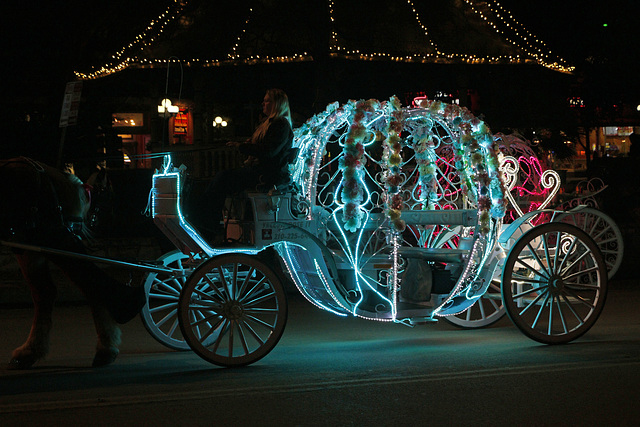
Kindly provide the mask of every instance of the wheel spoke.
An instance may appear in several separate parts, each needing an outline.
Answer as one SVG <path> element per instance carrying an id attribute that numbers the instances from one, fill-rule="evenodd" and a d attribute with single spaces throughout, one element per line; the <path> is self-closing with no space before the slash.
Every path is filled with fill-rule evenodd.
<path id="1" fill-rule="evenodd" d="M 589 255 L 589 251 L 585 251 L 579 255 L 577 259 L 574 259 L 570 261 L 570 265 L 569 265 L 560 272 L 560 275 L 564 275 L 567 271 L 571 270 L 576 264 L 582 261 L 585 257 Z"/>
<path id="2" fill-rule="evenodd" d="M 216 332 L 218 332 L 218 335 L 215 341 L 212 349 L 213 353 L 217 353 L 217 351 L 221 343 L 224 336 L 228 331 L 229 327 L 233 327 L 230 321 L 226 319 L 222 319 L 222 325 L 218 328 L 216 328 Z"/>
<path id="3" fill-rule="evenodd" d="M 170 303 L 153 307 L 149 309 L 149 313 L 153 314 L 162 311 L 169 309 L 174 308 L 178 305 L 175 301 L 174 303 Z M 172 312 L 175 314 L 177 310 L 174 309 Z"/>
<path id="4" fill-rule="evenodd" d="M 555 272 L 563 271 L 564 270 L 564 266 L 567 261 L 571 255 L 574 248 L 577 243 L 577 239 L 574 235 L 573 238 L 569 247 L 563 257 L 560 264 L 554 271 Z M 561 242 L 559 239 L 556 243 L 557 247 L 556 254 L 556 258 L 557 258 L 561 248 Z"/>
<path id="5" fill-rule="evenodd" d="M 179 297 L 172 295 L 154 293 L 150 292 L 148 297 L 149 301 L 156 300 L 166 300 L 176 302 L 179 300 Z"/>
<path id="6" fill-rule="evenodd" d="M 177 316 L 176 316 L 171 326 L 166 334 L 167 336 L 172 337 L 175 333 L 178 328 L 179 324 Z"/>
<path id="7" fill-rule="evenodd" d="M 545 292 L 541 292 L 543 293 L 539 293 L 533 300 L 532 299 L 529 303 L 519 314 L 522 315 L 526 312 L 532 307 L 535 306 L 540 299 L 541 298 L 545 295 Z"/>
<path id="8" fill-rule="evenodd" d="M 246 317 L 261 325 L 267 328 L 271 331 L 273 331 L 274 326 L 272 324 L 268 323 L 265 321 L 254 316 L 248 315 Z"/>
<path id="9" fill-rule="evenodd" d="M 218 285 L 215 283 L 213 281 L 207 274 L 203 278 L 207 284 L 203 284 L 203 288 L 197 289 L 193 292 L 200 293 L 204 296 L 206 296 L 212 298 L 212 296 L 204 292 L 204 285 L 208 285 L 208 287 L 212 289 L 213 293 L 214 293 L 219 297 L 221 301 L 225 301 L 226 299 L 225 295 L 222 294 L 220 290 Z"/>
<path id="10" fill-rule="evenodd" d="M 590 273 L 599 270 L 599 266 L 595 266 L 582 270 L 580 270 L 576 272 L 563 277 L 563 280 L 567 280 L 582 276 L 582 275 Z"/>
<path id="11" fill-rule="evenodd" d="M 591 230 L 586 233 L 593 237 L 596 229 L 602 219 L 599 216 L 594 222 L 592 228 L 591 226 Z M 594 240 L 596 240 L 596 239 L 594 236 Z"/>
<path id="12" fill-rule="evenodd" d="M 467 322 L 471 321 L 471 313 L 473 306 L 472 306 L 468 308 L 465 313 L 465 319 Z"/>
<path id="13" fill-rule="evenodd" d="M 271 308 L 263 308 L 255 307 L 253 308 L 248 308 L 244 310 L 246 313 L 259 314 L 274 313 L 278 313 L 279 309 L 277 307 Z"/>
<path id="14" fill-rule="evenodd" d="M 156 326 L 160 327 L 161 326 L 167 321 L 172 318 L 176 316 L 177 310 L 178 309 L 175 309 L 171 311 L 161 319 L 155 322 Z"/>
<path id="15" fill-rule="evenodd" d="M 557 230 L 556 235 L 556 252 L 554 257 L 553 258 L 553 270 L 552 270 L 554 273 L 558 271 L 557 264 L 558 259 L 559 251 L 561 247 L 561 232 Z"/>
<path id="16" fill-rule="evenodd" d="M 194 315 L 193 320 L 190 324 L 191 327 L 195 327 L 197 328 L 206 324 L 207 326 L 211 326 L 210 320 L 215 319 L 219 319 L 223 317 L 219 314 L 214 312 L 208 312 L 207 316 L 201 310 L 194 310 Z M 200 319 L 197 318 L 196 313 L 200 315 Z"/>
<path id="17" fill-rule="evenodd" d="M 225 273 L 227 270 L 222 268 L 225 266 L 220 265 L 216 270 L 217 274 L 220 278 L 220 283 L 216 290 L 220 293 L 223 300 L 227 300 L 231 298 L 229 291 L 230 290 L 230 286 L 228 282 L 227 277 Z"/>
<path id="18" fill-rule="evenodd" d="M 252 288 L 237 300 L 244 303 L 247 299 L 248 298 L 252 297 L 253 294 L 259 290 L 258 288 L 262 285 L 267 278 L 264 275 L 260 280 L 256 282 Z"/>
<path id="19" fill-rule="evenodd" d="M 518 282 L 522 282 L 533 285 L 536 284 L 541 284 L 545 285 L 548 283 L 548 279 L 546 280 L 539 279 L 535 279 L 516 273 L 514 273 L 512 279 L 518 281 Z"/>
<path id="20" fill-rule="evenodd" d="M 167 291 L 167 293 L 174 295 L 179 297 L 181 288 L 180 284 L 176 279 L 171 280 L 178 285 L 175 287 L 169 285 L 170 281 L 163 281 L 157 278 L 157 275 L 154 279 L 154 284 L 151 289 L 155 288 L 158 292 L 162 288 Z"/>
<path id="21" fill-rule="evenodd" d="M 482 301 L 482 298 L 480 298 L 477 302 L 478 307 L 480 312 L 480 316 L 482 319 L 486 318 L 486 316 L 484 308 Z"/>
<path id="22" fill-rule="evenodd" d="M 542 313 L 548 301 L 550 296 L 548 292 L 547 293 L 546 291 L 544 300 L 541 304 L 537 314 L 531 326 L 534 330 L 536 326 L 540 316 Z M 521 314 L 524 313 L 524 309 L 521 313 Z M 536 300 L 538 299 L 537 297 Z"/>
<path id="23" fill-rule="evenodd" d="M 243 330 L 242 325 L 239 321 L 237 325 L 238 329 L 238 333 L 241 344 L 244 351 L 244 355 L 248 355 L 250 353 L 246 339 Z"/>
<path id="24" fill-rule="evenodd" d="M 553 328 L 552 330 L 553 322 L 553 310 L 555 297 L 550 292 L 550 296 L 551 300 L 549 303 L 549 317 L 548 322 L 547 333 L 549 336 L 553 335 Z"/>
<path id="25" fill-rule="evenodd" d="M 245 321 L 244 324 L 248 331 L 259 344 L 260 346 L 264 344 L 265 341 L 264 341 L 248 322 Z M 269 325 L 265 323 L 264 325 L 270 330 L 270 334 L 273 330 L 273 328 Z M 250 316 L 247 316 L 252 320 L 256 321 L 258 320 Z"/>
<path id="26" fill-rule="evenodd" d="M 237 296 L 236 297 L 238 298 L 243 295 L 247 287 L 250 282 L 250 280 L 253 275 L 255 271 L 255 268 L 251 266 L 246 275 L 241 286 L 238 290 Z"/>
<path id="27" fill-rule="evenodd" d="M 233 357 L 234 341 L 234 332 L 236 324 L 236 322 L 232 321 L 231 320 L 229 330 L 228 351 L 228 357 L 231 358 Z"/>
<path id="28" fill-rule="evenodd" d="M 540 275 L 548 279 L 544 274 L 534 267 L 533 267 L 529 265 L 519 258 L 515 261 L 520 264 L 531 272 L 537 275 Z"/>
<path id="29" fill-rule="evenodd" d="M 585 298 L 580 296 L 574 292 L 572 290 L 565 287 L 565 292 L 570 295 L 578 301 L 590 308 L 588 309 L 593 309 L 596 307 L 586 299 Z"/>
<path id="30" fill-rule="evenodd" d="M 234 263 L 233 265 L 232 278 L 232 283 L 230 284 L 229 291 L 229 295 L 231 299 L 237 298 L 236 297 L 237 285 L 238 267 L 239 267 L 238 263 Z"/>
<path id="31" fill-rule="evenodd" d="M 551 275 L 551 273 L 548 268 L 549 268 L 549 263 L 547 259 L 547 263 L 545 268 L 545 264 L 541 261 L 536 252 L 537 251 L 533 249 L 529 243 L 528 242 L 527 246 L 529 249 L 531 254 L 535 259 L 535 260 L 540 266 L 540 270 L 545 270 L 543 271 L 547 274 L 542 274 L 542 271 L 538 271 L 539 274 L 548 279 Z M 548 249 L 545 243 L 545 257 L 548 253 Z"/>
<path id="32" fill-rule="evenodd" d="M 555 270 L 555 257 L 554 259 L 553 268 L 551 262 L 549 248 L 546 239 L 542 238 L 543 242 L 544 252 L 546 261 L 550 272 L 553 273 Z"/>
<path id="33" fill-rule="evenodd" d="M 596 284 L 590 285 L 592 284 L 580 283 L 568 283 L 570 284 L 565 284 L 565 287 L 577 291 L 598 291 L 600 288 L 600 286 Z"/>
<path id="34" fill-rule="evenodd" d="M 257 296 L 253 299 L 249 301 L 243 301 L 244 305 L 249 306 L 253 306 L 259 304 L 264 301 L 272 298 L 275 297 L 275 293 L 276 292 L 272 291 L 267 294 L 259 296 Z"/>
<path id="35" fill-rule="evenodd" d="M 583 325 L 585 323 L 583 318 L 580 317 L 578 313 L 574 310 L 573 305 L 569 299 L 563 294 L 561 294 L 562 299 L 565 301 L 565 304 L 570 310 L 573 314 L 576 319 L 579 323 L 578 327 L 579 326 Z"/>
<path id="36" fill-rule="evenodd" d="M 541 287 L 532 288 L 522 292 L 518 294 L 514 294 L 512 298 L 515 300 L 520 299 L 523 297 L 532 293 L 537 293 L 535 292 L 541 291 L 543 292 L 547 290 L 547 286 L 539 286 Z"/>

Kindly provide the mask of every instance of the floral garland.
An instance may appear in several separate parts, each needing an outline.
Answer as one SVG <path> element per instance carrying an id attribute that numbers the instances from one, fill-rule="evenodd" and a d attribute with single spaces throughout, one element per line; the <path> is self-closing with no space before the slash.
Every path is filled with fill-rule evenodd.
<path id="1" fill-rule="evenodd" d="M 383 161 L 384 172 L 383 177 L 386 187 L 386 192 L 385 199 L 387 208 L 386 213 L 391 223 L 393 232 L 403 232 L 407 224 L 401 218 L 403 204 L 403 200 L 400 189 L 402 182 L 401 168 L 402 164 L 401 147 L 401 139 L 400 135 L 403 129 L 401 103 L 397 97 L 393 96 L 384 106 L 387 111 L 388 119 L 386 133 L 387 136 L 383 143 Z"/>
<path id="2" fill-rule="evenodd" d="M 420 106 L 427 109 L 433 114 L 441 115 L 460 130 L 460 138 L 453 141 L 455 166 L 461 179 L 462 192 L 472 201 L 476 203 L 479 211 L 480 233 L 484 235 L 490 231 L 490 218 L 500 218 L 504 216 L 506 209 L 505 188 L 499 171 L 498 148 L 488 126 L 465 108 L 452 104 L 445 104 L 439 101 L 422 100 Z"/>
<path id="3" fill-rule="evenodd" d="M 361 207 L 364 197 L 364 187 L 363 183 L 365 159 L 363 141 L 368 133 L 362 121 L 366 112 L 374 112 L 377 101 L 349 101 L 347 107 L 352 108 L 351 124 L 345 139 L 343 149 L 343 154 L 339 161 L 339 166 L 343 175 L 341 199 L 344 204 L 343 213 L 344 228 L 348 231 L 354 232 L 362 227 L 362 219 L 364 215 Z"/>
<path id="4" fill-rule="evenodd" d="M 420 128 L 413 137 L 417 140 L 414 145 L 414 149 L 418 173 L 418 187 L 419 192 L 417 198 L 418 201 L 422 202 L 422 209 L 434 209 L 434 205 L 438 197 L 436 191 L 437 184 L 436 173 L 436 165 L 428 154 L 434 152 L 434 144 L 431 136 L 424 128 Z"/>

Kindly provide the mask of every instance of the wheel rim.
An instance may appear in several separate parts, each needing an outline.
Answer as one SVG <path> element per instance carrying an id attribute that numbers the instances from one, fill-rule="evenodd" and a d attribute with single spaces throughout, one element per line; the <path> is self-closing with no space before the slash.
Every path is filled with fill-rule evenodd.
<path id="1" fill-rule="evenodd" d="M 188 350 L 189 346 L 185 341 L 179 328 L 178 313 L 178 303 L 181 291 L 185 283 L 188 272 L 182 262 L 189 257 L 178 250 L 168 253 L 159 258 L 163 265 L 178 270 L 183 270 L 183 274 L 176 276 L 168 276 L 161 273 L 150 273 L 145 276 L 144 285 L 147 303 L 141 311 L 141 317 L 144 325 L 153 338 L 169 348 L 180 350 Z"/>
<path id="2" fill-rule="evenodd" d="M 268 354 L 275 346 L 283 333 L 287 315 L 286 297 L 283 287 L 275 274 L 265 265 L 253 257 L 233 254 L 216 257 L 206 262 L 196 270 L 188 280 L 181 295 L 179 311 L 180 327 L 187 343 L 200 357 L 212 363 L 222 366 L 239 366 L 253 363 Z"/>
<path id="3" fill-rule="evenodd" d="M 535 228 L 526 233 L 519 239 L 511 250 L 504 267 L 502 294 L 505 307 L 510 318 L 521 331 L 534 340 L 549 344 L 564 343 L 574 340 L 588 331 L 597 319 L 603 308 L 607 289 L 607 274 L 603 259 L 595 242 L 584 232 L 576 227 L 567 224 L 549 223 Z"/>

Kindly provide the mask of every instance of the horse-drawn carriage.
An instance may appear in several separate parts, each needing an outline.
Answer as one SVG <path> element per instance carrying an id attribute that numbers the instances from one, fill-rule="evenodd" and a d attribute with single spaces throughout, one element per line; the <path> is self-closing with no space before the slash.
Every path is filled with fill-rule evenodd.
<path id="1" fill-rule="evenodd" d="M 505 211 L 513 199 L 509 193 L 518 177 L 513 158 L 504 160 L 488 127 L 462 107 L 427 101 L 414 108 L 401 108 L 395 97 L 383 103 L 375 100 L 333 104 L 295 131 L 298 156 L 291 165 L 291 185 L 265 193 L 249 193 L 236 199 L 226 222 L 236 244 L 225 247 L 210 247 L 180 212 L 181 174 L 166 160 L 164 170 L 154 176 L 153 215 L 157 224 L 179 249 L 161 259 L 174 273 L 150 273 L 145 280 L 150 302 L 143 310 L 144 321 L 155 338 L 172 348 L 190 348 L 211 363 L 227 366 L 244 365 L 260 359 L 274 347 L 281 336 L 287 316 L 285 282 L 293 283 L 300 293 L 313 304 L 336 315 L 415 325 L 443 318 L 465 327 L 484 327 L 507 313 L 516 326 L 530 338 L 548 344 L 571 342 L 589 330 L 602 310 L 607 291 L 607 264 L 619 265 L 623 245 L 613 221 L 595 209 L 583 207 L 567 212 L 541 208 L 521 215 L 508 225 L 502 224 Z M 557 175 L 545 174 L 545 189 L 557 186 Z M 467 316 L 471 307 L 480 307 L 481 315 Z"/>
<path id="2" fill-rule="evenodd" d="M 595 209 L 582 207 L 569 211 L 546 209 L 544 203 L 530 212 L 519 211 L 514 221 L 504 225 L 505 212 L 517 206 L 510 192 L 518 178 L 517 158 L 504 157 L 488 127 L 464 108 L 425 99 L 413 108 L 402 108 L 395 97 L 383 102 L 373 100 L 333 104 L 294 131 L 298 157 L 290 164 L 290 181 L 264 192 L 235 196 L 225 220 L 227 235 L 234 243 L 213 248 L 180 210 L 184 169 L 176 169 L 167 155 L 162 168 L 153 176 L 152 215 L 157 225 L 177 248 L 152 264 L 138 265 L 149 270 L 143 281 L 148 301 L 142 312 L 143 322 L 153 337 L 172 349 L 192 349 L 206 361 L 227 367 L 251 364 L 269 353 L 281 338 L 287 318 L 286 286 L 291 283 L 311 303 L 334 314 L 412 326 L 445 319 L 464 327 L 483 327 L 507 315 L 524 334 L 537 341 L 550 344 L 571 342 L 589 330 L 601 313 L 606 297 L 608 276 L 618 266 L 623 252 L 620 234 L 612 220 Z M 545 189 L 557 188 L 557 175 L 548 172 L 542 181 Z"/>

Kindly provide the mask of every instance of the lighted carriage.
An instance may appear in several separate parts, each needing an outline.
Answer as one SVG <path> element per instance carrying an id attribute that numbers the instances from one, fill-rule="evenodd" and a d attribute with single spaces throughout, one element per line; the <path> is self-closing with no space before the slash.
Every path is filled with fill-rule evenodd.
<path id="1" fill-rule="evenodd" d="M 375 100 L 333 104 L 294 132 L 298 156 L 290 166 L 292 182 L 265 193 L 250 193 L 235 199 L 226 225 L 238 243 L 231 247 L 211 247 L 183 216 L 180 210 L 181 173 L 167 159 L 163 170 L 154 176 L 153 195 L 154 221 L 179 249 L 160 259 L 171 273 L 151 272 L 144 281 L 150 300 L 143 313 L 145 324 L 155 338 L 171 348 L 191 348 L 207 361 L 226 366 L 249 364 L 263 357 L 275 346 L 283 332 L 287 315 L 284 281 L 290 281 L 312 304 L 338 315 L 415 325 L 444 318 L 462 326 L 477 327 L 492 323 L 506 312 L 523 334 L 548 344 L 569 342 L 588 331 L 602 310 L 607 290 L 607 266 L 601 250 L 611 246 L 610 239 L 600 245 L 594 241 L 606 234 L 600 222 L 608 219 L 595 210 L 580 213 L 549 210 L 520 211 L 512 223 L 503 225 L 504 212 L 517 206 L 510 193 L 516 178 L 513 163 L 500 158 L 497 143 L 486 125 L 462 107 L 424 100 L 415 108 L 401 108 L 396 98 L 383 102 Z M 615 264 L 622 255 L 621 239 L 615 235 Z M 468 316 L 470 307 L 480 308 L 480 315 Z"/>

